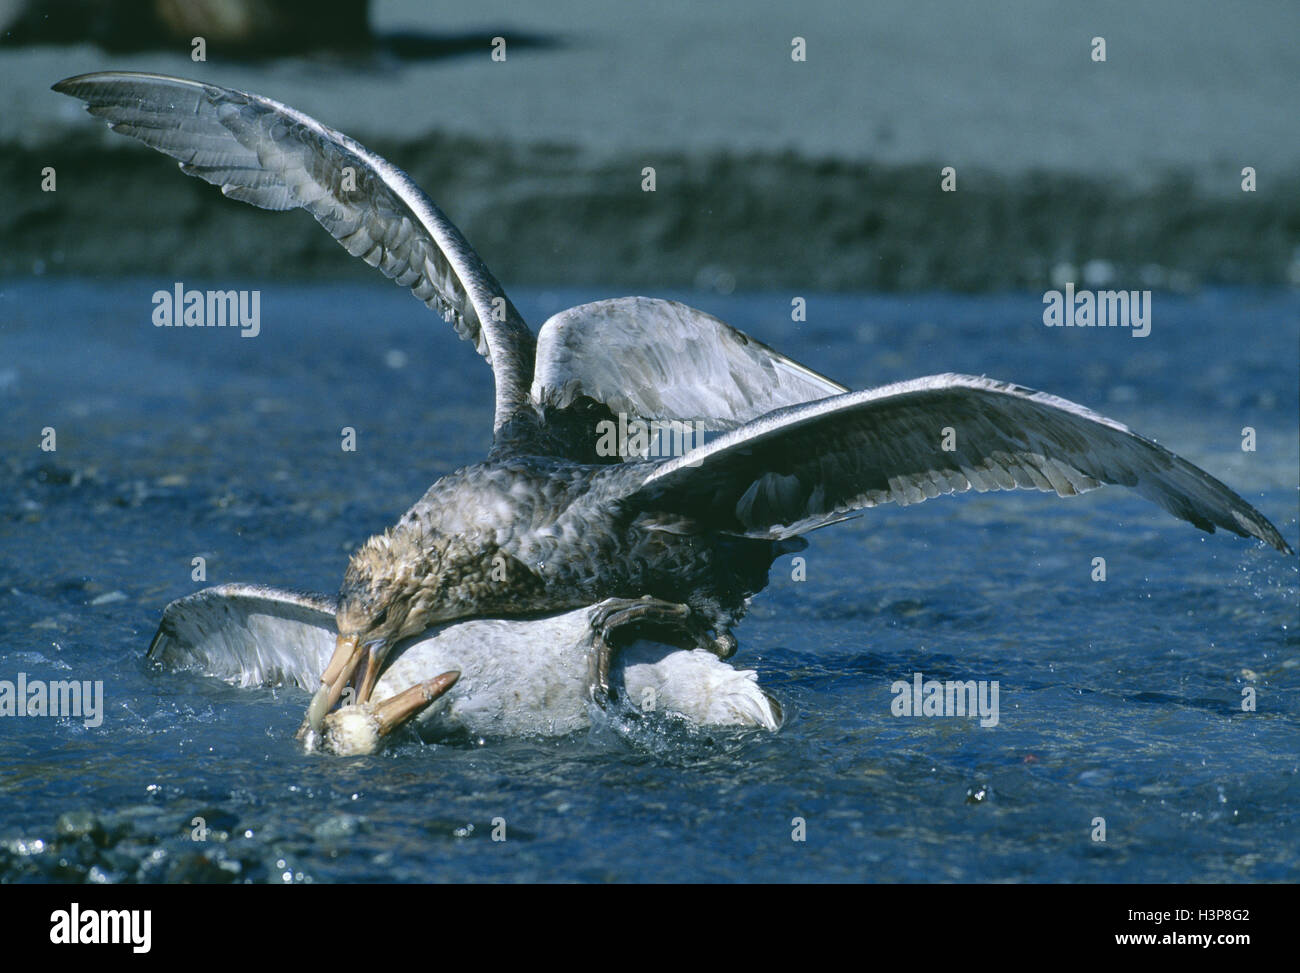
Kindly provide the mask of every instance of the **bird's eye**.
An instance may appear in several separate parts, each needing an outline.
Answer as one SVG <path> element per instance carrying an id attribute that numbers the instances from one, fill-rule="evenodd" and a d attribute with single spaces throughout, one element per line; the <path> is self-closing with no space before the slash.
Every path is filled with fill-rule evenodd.
<path id="1" fill-rule="evenodd" d="M 372 619 L 372 627 L 381 625 L 386 621 L 388 613 L 388 607 L 384 606 Z"/>

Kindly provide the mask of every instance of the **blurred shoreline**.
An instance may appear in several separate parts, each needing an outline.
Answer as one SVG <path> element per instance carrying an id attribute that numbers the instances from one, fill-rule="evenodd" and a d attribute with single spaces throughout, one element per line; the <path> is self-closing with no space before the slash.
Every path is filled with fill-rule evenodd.
<path id="1" fill-rule="evenodd" d="M 111 54 L 89 44 L 0 48 L 0 75 L 9 97 L 0 119 L 0 275 L 151 273 L 163 257 L 178 276 L 271 274 L 288 278 L 365 277 L 305 215 L 258 214 L 179 174 L 169 161 L 110 132 L 48 86 L 67 75 L 107 69 L 151 70 L 211 81 L 274 97 L 352 135 L 408 172 L 458 225 L 503 283 L 540 286 L 683 287 L 719 291 L 798 287 L 810 291 L 1033 290 L 1065 283 L 1188 291 L 1204 285 L 1300 286 L 1300 75 L 1291 46 L 1300 29 L 1300 6 L 1270 5 L 1245 17 L 1207 3 L 1153 0 L 1137 9 L 1104 1 L 1083 12 L 1064 2 L 960 4 L 884 2 L 859 11 L 817 0 L 794 11 L 774 0 L 629 10 L 564 0 L 536 9 L 503 0 L 464 3 L 374 2 L 370 22 L 381 38 L 417 30 L 432 44 L 465 37 L 521 38 L 501 63 L 484 50 L 423 59 L 321 54 L 239 61 L 214 46 L 203 64 L 176 50 Z M 1093 35 L 1109 39 L 1105 64 L 1088 57 Z M 807 62 L 791 61 L 791 37 L 807 37 Z M 38 190 L 46 165 L 58 172 L 58 192 Z M 939 188 L 945 165 L 956 169 L 956 193 Z M 1243 167 L 1256 169 L 1257 192 L 1241 191 Z M 656 192 L 641 191 L 646 166 L 656 169 Z"/>
<path id="2" fill-rule="evenodd" d="M 962 171 L 956 194 L 938 191 L 940 165 L 897 166 L 806 158 L 790 153 L 740 156 L 663 153 L 656 157 L 656 192 L 642 192 L 638 181 L 642 157 L 594 161 L 569 147 L 492 144 L 432 135 L 416 141 L 379 141 L 370 146 L 406 170 L 450 216 L 503 283 L 542 286 L 681 287 L 721 292 L 797 287 L 807 291 L 1001 291 L 1078 284 L 1184 291 L 1218 285 L 1300 285 L 1300 174 L 1241 198 L 1205 194 L 1184 174 L 1172 173 L 1146 189 L 1105 179 L 1045 171 L 1016 176 Z M 171 161 L 135 144 L 103 147 L 96 122 L 87 118 L 86 130 L 34 151 L 0 147 L 0 181 L 12 187 L 49 165 L 59 174 L 57 193 L 18 193 L 0 211 L 0 276 L 149 274 L 162 268 L 180 276 L 367 279 L 374 271 L 346 257 L 305 213 L 267 213 L 227 200 L 213 187 L 181 175 Z"/>

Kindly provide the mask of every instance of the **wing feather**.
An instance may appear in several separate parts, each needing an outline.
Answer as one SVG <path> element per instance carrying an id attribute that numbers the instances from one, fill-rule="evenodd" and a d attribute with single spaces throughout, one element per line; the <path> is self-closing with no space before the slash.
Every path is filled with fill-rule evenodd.
<path id="1" fill-rule="evenodd" d="M 226 584 L 202 590 L 167 604 L 147 657 L 170 669 L 195 669 L 243 687 L 288 684 L 314 690 L 334 648 L 337 631 L 335 622 L 336 600 L 323 595 L 290 591 L 252 584 Z"/>
<path id="2" fill-rule="evenodd" d="M 642 297 L 628 297 L 580 305 L 551 317 L 539 331 L 536 369 L 531 390 L 532 400 L 543 407 L 564 408 L 584 395 L 631 419 L 692 422 L 709 431 L 731 429 L 778 408 L 842 393 L 847 389 L 705 313 L 676 302 Z"/>
<path id="3" fill-rule="evenodd" d="M 947 374 L 927 377 L 781 409 L 750 422 L 682 456 L 658 464 L 627 502 L 636 510 L 688 516 L 717 530 L 777 538 L 799 534 L 861 508 L 892 502 L 904 505 L 966 490 L 1035 489 L 1070 496 L 1110 484 L 1128 485 L 1172 514 L 1210 533 L 1218 528 L 1257 538 L 1288 554 L 1292 549 L 1266 518 L 1216 478 L 1117 422 L 1070 401 L 1022 387 L 979 377 Z"/>
<path id="4" fill-rule="evenodd" d="M 270 210 L 305 209 L 351 254 L 359 257 L 405 287 L 452 323 L 459 336 L 471 342 L 494 369 L 496 384 L 495 428 L 499 428 L 526 403 L 536 349 L 533 336 L 501 287 L 459 231 L 405 173 L 350 138 L 289 107 L 268 98 L 210 84 L 161 75 L 130 72 L 103 72 L 68 78 L 54 85 L 54 90 L 84 100 L 90 113 L 104 119 L 110 127 L 178 160 L 182 171 L 218 186 L 227 197 Z"/>

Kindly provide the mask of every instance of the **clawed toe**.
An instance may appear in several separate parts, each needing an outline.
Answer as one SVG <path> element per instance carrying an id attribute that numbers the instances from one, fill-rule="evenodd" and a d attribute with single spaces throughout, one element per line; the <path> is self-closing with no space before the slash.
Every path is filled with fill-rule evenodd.
<path id="1" fill-rule="evenodd" d="M 737 651 L 737 641 L 728 629 L 720 629 L 716 636 L 710 635 L 709 627 L 688 605 L 645 596 L 639 599 L 611 599 L 602 604 L 592 618 L 592 625 L 595 630 L 590 693 L 593 700 L 602 704 L 610 697 L 609 673 L 618 630 L 630 626 L 657 639 L 686 648 L 705 649 L 725 661 Z"/>
<path id="2" fill-rule="evenodd" d="M 607 640 L 616 629 L 637 622 L 646 622 L 660 624 L 680 624 L 691 615 L 689 606 L 645 596 L 639 599 L 611 599 L 601 605 L 593 619 L 593 624 Z"/>
<path id="3" fill-rule="evenodd" d="M 690 614 L 690 606 L 645 596 L 639 599 L 610 599 L 600 605 L 592 617 L 591 623 L 594 630 L 592 664 L 589 693 L 593 701 L 603 705 L 610 697 L 609 673 L 615 646 L 615 633 L 621 628 L 635 624 L 670 627 L 676 629 L 683 627 Z"/>

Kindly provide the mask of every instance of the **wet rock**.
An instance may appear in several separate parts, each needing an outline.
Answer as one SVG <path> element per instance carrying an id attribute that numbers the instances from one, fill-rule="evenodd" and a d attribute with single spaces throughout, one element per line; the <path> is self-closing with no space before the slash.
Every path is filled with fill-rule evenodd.
<path id="1" fill-rule="evenodd" d="M 103 847 L 107 844 L 107 834 L 101 821 L 91 811 L 75 811 L 62 814 L 56 822 L 56 833 L 60 841 L 72 842 L 83 837 L 89 838 L 96 846 Z"/>
<path id="2" fill-rule="evenodd" d="M 242 862 L 228 860 L 216 850 L 208 852 L 183 854 L 174 858 L 167 869 L 165 881 L 169 884 L 187 883 L 222 884 L 239 881 L 243 870 Z"/>
<path id="3" fill-rule="evenodd" d="M 354 815 L 344 813 L 333 816 L 319 823 L 314 829 L 314 835 L 317 840 L 324 842 L 333 842 L 351 838 L 362 830 L 363 820 Z"/>
<path id="4" fill-rule="evenodd" d="M 985 784 L 975 784 L 968 788 L 965 800 L 967 804 L 981 804 L 989 801 L 992 796 L 992 788 Z"/>
<path id="5" fill-rule="evenodd" d="M 44 485 L 76 487 L 80 485 L 82 478 L 81 471 L 50 462 L 44 462 L 34 466 L 29 470 L 28 474 L 31 479 Z"/>
<path id="6" fill-rule="evenodd" d="M 182 825 L 182 830 L 194 840 L 200 841 L 209 840 L 227 840 L 237 829 L 239 820 L 237 816 L 224 809 L 212 805 L 197 810 L 186 818 Z"/>

